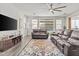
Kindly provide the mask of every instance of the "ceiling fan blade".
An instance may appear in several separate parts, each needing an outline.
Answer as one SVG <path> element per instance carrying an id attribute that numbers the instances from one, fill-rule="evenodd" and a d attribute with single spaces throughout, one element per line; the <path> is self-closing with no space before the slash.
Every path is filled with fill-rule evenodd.
<path id="1" fill-rule="evenodd" d="M 56 9 L 65 8 L 67 6 L 63 6 L 61 7 L 53 8 Z"/>
<path id="2" fill-rule="evenodd" d="M 50 4 L 50 9 L 52 9 L 52 4 Z"/>
<path id="3" fill-rule="evenodd" d="M 63 10 L 55 10 L 54 8 L 54 11 L 58 11 L 61 12 Z"/>

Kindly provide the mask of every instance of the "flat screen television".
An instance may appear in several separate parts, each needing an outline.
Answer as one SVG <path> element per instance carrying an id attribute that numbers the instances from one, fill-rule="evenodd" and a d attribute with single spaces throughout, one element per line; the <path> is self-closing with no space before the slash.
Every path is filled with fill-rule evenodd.
<path id="1" fill-rule="evenodd" d="M 11 30 L 17 30 L 17 20 L 14 19 L 10 17 L 0 14 L 0 31 L 4 31 Z"/>

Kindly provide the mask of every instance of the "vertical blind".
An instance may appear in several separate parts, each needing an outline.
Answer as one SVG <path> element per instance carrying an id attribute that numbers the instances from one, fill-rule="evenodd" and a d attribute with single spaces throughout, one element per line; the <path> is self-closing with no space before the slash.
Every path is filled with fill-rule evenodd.
<path id="1" fill-rule="evenodd" d="M 37 29 L 38 21 L 37 19 L 33 19 L 32 22 L 32 29 Z"/>
<path id="2" fill-rule="evenodd" d="M 63 27 L 63 23 L 62 25 L 63 21 L 61 20 L 56 20 L 56 30 L 64 28 Z"/>
<path id="3" fill-rule="evenodd" d="M 49 31 L 53 30 L 53 25 L 54 21 L 52 20 L 39 20 L 39 28 L 41 29 L 45 29 Z"/>
<path id="4" fill-rule="evenodd" d="M 74 29 L 79 29 L 79 20 L 75 19 L 72 19 L 71 22 L 71 28 Z"/>
<path id="5" fill-rule="evenodd" d="M 36 29 L 40 28 L 41 29 L 45 29 L 49 31 L 53 31 L 53 29 L 56 28 L 56 30 L 64 28 L 63 27 L 63 20 L 62 19 L 54 21 L 55 20 L 48 19 L 50 20 L 44 19 L 45 20 L 41 19 L 42 20 L 33 19 L 32 22 L 32 29 Z M 38 26 L 39 24 L 39 28 Z M 38 24 L 38 22 L 39 22 L 39 23 Z M 55 26 L 56 26 L 57 27 L 55 27 Z"/>

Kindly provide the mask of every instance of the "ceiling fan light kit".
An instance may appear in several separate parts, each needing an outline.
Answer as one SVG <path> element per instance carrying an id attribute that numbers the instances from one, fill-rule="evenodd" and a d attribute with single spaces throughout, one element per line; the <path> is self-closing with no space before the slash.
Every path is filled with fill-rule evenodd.
<path id="1" fill-rule="evenodd" d="M 50 7 L 49 10 L 51 12 L 54 14 L 54 11 L 62 12 L 63 11 L 59 9 L 64 8 L 67 6 L 62 6 L 54 8 L 53 7 L 54 5 L 52 3 L 48 6 Z"/>
<path id="2" fill-rule="evenodd" d="M 54 10 L 50 9 L 50 13 L 51 12 Z"/>

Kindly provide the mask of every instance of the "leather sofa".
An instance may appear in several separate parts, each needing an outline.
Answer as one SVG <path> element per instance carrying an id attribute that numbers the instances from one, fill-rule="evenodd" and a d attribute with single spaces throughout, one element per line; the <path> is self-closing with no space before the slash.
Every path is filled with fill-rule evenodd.
<path id="1" fill-rule="evenodd" d="M 58 35 L 53 35 L 51 36 L 51 40 L 59 49 L 64 55 L 68 55 L 68 48 L 72 45 L 68 42 L 67 42 L 69 38 L 70 37 L 72 32 L 74 31 L 72 30 L 67 30 L 63 31 L 63 30 L 58 33 L 56 34 Z"/>
<path id="2" fill-rule="evenodd" d="M 65 55 L 74 56 L 79 56 L 79 31 L 73 31 L 71 35 L 67 41 L 70 45 L 71 46 L 64 45 L 64 53 Z"/>
<path id="3" fill-rule="evenodd" d="M 40 29 L 33 29 L 32 35 L 32 39 L 47 39 L 48 38 L 48 34 L 46 30 Z"/>

